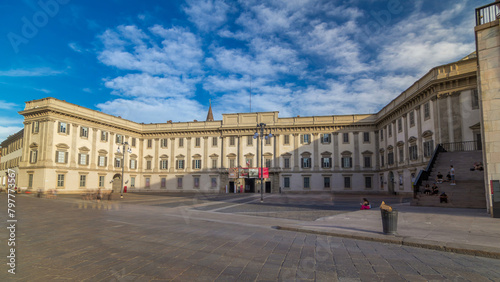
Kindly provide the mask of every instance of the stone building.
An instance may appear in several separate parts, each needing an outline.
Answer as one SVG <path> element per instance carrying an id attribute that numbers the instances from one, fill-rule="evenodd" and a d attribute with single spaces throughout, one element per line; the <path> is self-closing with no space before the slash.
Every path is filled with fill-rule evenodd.
<path id="1" fill-rule="evenodd" d="M 211 106 L 206 121 L 145 124 L 138 123 L 51 98 L 29 101 L 20 113 L 24 118 L 24 130 L 22 156 L 19 166 L 19 185 L 31 189 L 57 189 L 72 192 L 98 188 L 120 190 L 123 169 L 124 184 L 132 191 L 190 191 L 217 192 L 241 187 L 246 192 L 260 192 L 259 179 L 234 176 L 228 169 L 242 167 L 260 167 L 260 139 L 253 139 L 258 124 L 265 123 L 266 132 L 273 136 L 263 141 L 263 166 L 269 167 L 269 176 L 263 185 L 266 193 L 275 193 L 280 189 L 291 192 L 321 192 L 412 193 L 412 180 L 418 172 L 426 166 L 437 144 L 470 141 L 481 143 L 481 127 L 477 83 L 477 59 L 474 53 L 462 60 L 433 68 L 376 114 L 339 115 L 300 117 L 279 117 L 278 112 L 263 112 L 224 114 L 222 120 L 213 120 Z"/>
<path id="2" fill-rule="evenodd" d="M 19 175 L 19 165 L 21 161 L 22 157 L 23 139 L 23 130 L 20 131 L 10 136 L 0 144 L 1 149 L 0 170 L 0 189 L 5 190 L 8 185 L 7 180 L 7 173 L 9 169 L 16 171 L 16 175 Z M 18 183 L 18 178 L 16 178 L 16 186 Z"/>

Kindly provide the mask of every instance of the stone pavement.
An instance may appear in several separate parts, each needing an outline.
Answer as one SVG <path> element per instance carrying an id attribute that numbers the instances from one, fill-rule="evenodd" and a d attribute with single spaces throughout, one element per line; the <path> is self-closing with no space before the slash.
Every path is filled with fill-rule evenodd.
<path id="1" fill-rule="evenodd" d="M 419 247 L 494 258 L 500 258 L 500 219 L 491 217 L 487 214 L 485 209 L 469 209 L 426 207 L 410 206 L 408 202 L 391 206 L 398 211 L 397 235 L 386 235 L 382 231 L 381 213 L 379 207 L 374 207 L 370 210 L 362 210 L 321 218 L 311 222 L 304 222 L 279 226 L 279 229 L 365 240 Z"/>

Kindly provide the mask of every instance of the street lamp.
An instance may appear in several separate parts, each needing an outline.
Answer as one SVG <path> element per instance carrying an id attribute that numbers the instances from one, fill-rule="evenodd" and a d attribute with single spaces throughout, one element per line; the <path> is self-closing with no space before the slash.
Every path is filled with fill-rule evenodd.
<path id="1" fill-rule="evenodd" d="M 260 192 L 261 190 L 261 202 L 263 202 L 263 153 L 263 139 L 265 138 L 266 140 L 272 137 L 272 135 L 269 128 L 269 133 L 268 135 L 264 135 L 264 133 L 266 125 L 265 123 L 259 123 L 261 124 L 257 124 L 257 130 L 252 138 L 256 139 L 260 136 L 261 140 L 261 151 L 260 149 L 261 158 L 260 175 L 261 187 Z M 257 151 L 258 149 L 258 143 L 257 145 Z M 257 153 L 257 158 L 258 156 L 258 151 Z M 260 130 L 260 134 L 259 133 L 259 128 Z"/>
<path id="2" fill-rule="evenodd" d="M 126 152 L 125 150 L 125 146 L 130 144 L 127 143 L 129 142 L 124 142 L 123 144 L 122 142 L 123 148 L 122 161 L 121 168 L 122 166 L 121 184 L 121 192 L 120 198 L 123 199 L 124 180 L 124 172 L 125 156 L 125 152 L 132 153 L 132 151 L 129 146 Z M 120 153 L 120 149 L 118 146 L 117 151 L 119 153 Z"/>

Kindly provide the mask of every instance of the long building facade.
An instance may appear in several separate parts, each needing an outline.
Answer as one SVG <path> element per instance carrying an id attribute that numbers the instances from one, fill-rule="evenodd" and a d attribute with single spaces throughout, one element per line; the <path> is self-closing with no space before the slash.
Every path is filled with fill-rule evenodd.
<path id="1" fill-rule="evenodd" d="M 470 141 L 481 143 L 481 129 L 477 82 L 477 59 L 474 53 L 462 60 L 434 68 L 376 114 L 341 115 L 301 117 L 279 117 L 279 112 L 260 112 L 224 114 L 222 120 L 212 120 L 210 111 L 208 121 L 144 124 L 134 122 L 52 98 L 28 101 L 20 114 L 24 116 L 24 130 L 19 165 L 18 186 L 24 189 L 43 190 L 53 189 L 73 193 L 99 188 L 120 191 L 122 180 L 129 191 L 221 192 L 226 191 L 259 192 L 262 186 L 266 193 L 287 192 L 309 193 L 318 192 L 413 193 L 412 181 L 421 169 L 425 168 L 437 144 Z M 261 184 L 259 179 L 238 173 L 235 168 L 257 167 L 269 167 L 269 177 Z M 261 123 L 265 123 L 265 133 L 273 136 L 262 140 L 253 138 Z"/>

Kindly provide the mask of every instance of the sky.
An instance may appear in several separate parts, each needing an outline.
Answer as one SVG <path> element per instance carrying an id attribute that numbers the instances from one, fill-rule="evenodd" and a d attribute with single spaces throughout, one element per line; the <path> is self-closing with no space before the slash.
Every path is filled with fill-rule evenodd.
<path id="1" fill-rule="evenodd" d="M 143 0 L 139 1 L 121 0 L 3 0 L 0 5 L 0 141 L 23 128 L 23 117 L 17 113 L 24 109 L 24 102 L 47 97 L 52 97 L 134 121 L 148 123 L 204 121 L 211 101 L 215 120 L 222 120 L 222 114 L 247 112 L 278 111 L 280 117 L 375 113 L 409 87 L 433 67 L 459 60 L 474 51 L 474 9 L 494 1 L 473 0 L 289 0 L 285 1 L 223 0 Z"/>

